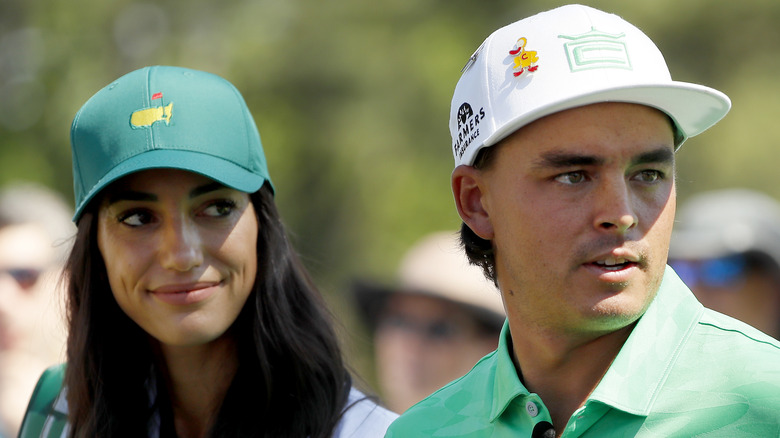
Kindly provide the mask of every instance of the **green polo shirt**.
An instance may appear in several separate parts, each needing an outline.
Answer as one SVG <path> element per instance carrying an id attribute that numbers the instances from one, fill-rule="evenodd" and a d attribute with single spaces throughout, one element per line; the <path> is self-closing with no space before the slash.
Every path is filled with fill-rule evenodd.
<path id="1" fill-rule="evenodd" d="M 563 437 L 689 437 L 693 436 L 722 437 L 780 437 L 780 342 L 737 320 L 704 308 L 672 270 L 668 266 L 664 279 L 655 299 L 640 319 L 610 368 L 582 407 L 574 412 L 567 425 L 555 425 L 557 431 L 563 430 Z M 397 438 L 430 437 L 530 437 L 535 425 L 542 421 L 551 421 L 548 409 L 538 395 L 528 391 L 520 381 L 510 355 L 511 335 L 505 323 L 497 350 L 480 360 L 469 373 L 439 390 L 408 410 L 392 424 L 386 437 Z"/>

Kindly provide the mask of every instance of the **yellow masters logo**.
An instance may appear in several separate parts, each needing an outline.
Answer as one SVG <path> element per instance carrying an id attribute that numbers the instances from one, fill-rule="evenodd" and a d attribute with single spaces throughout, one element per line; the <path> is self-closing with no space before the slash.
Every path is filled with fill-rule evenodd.
<path id="1" fill-rule="evenodd" d="M 132 113 L 130 123 L 134 128 L 138 128 L 150 126 L 154 123 L 160 121 L 164 121 L 167 126 L 169 124 L 172 113 L 173 101 L 166 106 L 155 107 L 138 110 Z"/>

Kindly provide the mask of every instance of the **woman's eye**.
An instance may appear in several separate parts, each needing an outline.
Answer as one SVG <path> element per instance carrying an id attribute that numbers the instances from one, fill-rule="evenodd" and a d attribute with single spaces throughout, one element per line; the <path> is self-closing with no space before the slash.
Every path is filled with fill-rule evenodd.
<path id="1" fill-rule="evenodd" d="M 216 201 L 207 206 L 203 211 L 203 215 L 211 217 L 221 217 L 226 216 L 230 214 L 235 210 L 236 206 L 235 202 L 228 200 L 222 200 L 220 201 Z"/>
<path id="2" fill-rule="evenodd" d="M 568 184 L 577 184 L 582 182 L 585 180 L 585 176 L 584 172 L 578 171 L 569 172 L 556 176 L 555 180 L 561 183 Z"/>
<path id="3" fill-rule="evenodd" d="M 121 214 L 118 221 L 131 227 L 136 227 L 144 225 L 150 223 L 152 219 L 152 216 L 149 212 L 140 210 L 135 210 Z"/>

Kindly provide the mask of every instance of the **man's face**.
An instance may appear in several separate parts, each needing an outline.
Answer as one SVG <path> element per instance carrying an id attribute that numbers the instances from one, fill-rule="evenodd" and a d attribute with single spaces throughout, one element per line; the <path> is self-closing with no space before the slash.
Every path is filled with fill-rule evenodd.
<path id="1" fill-rule="evenodd" d="M 413 293 L 395 293 L 390 296 L 378 318 L 375 336 L 376 361 L 378 382 L 385 402 L 391 410 L 400 413 L 451 381 L 465 374 L 482 357 L 496 348 L 498 341 L 498 332 L 485 331 L 471 313 L 459 305 L 436 297 Z"/>
<path id="2" fill-rule="evenodd" d="M 0 352 L 6 354 L 13 352 L 42 357 L 46 360 L 59 359 L 64 333 L 59 291 L 57 289 L 57 278 L 59 274 L 59 265 L 54 262 L 55 253 L 52 241 L 43 228 L 33 224 L 17 224 L 0 228 Z"/>
<path id="3" fill-rule="evenodd" d="M 717 258 L 693 260 L 672 259 L 669 263 L 702 304 L 706 307 L 739 319 L 774 337 L 780 337 L 780 285 L 775 265 L 748 254 L 736 254 Z"/>
<path id="4" fill-rule="evenodd" d="M 635 322 L 644 312 L 656 293 L 664 272 L 675 209 L 674 142 L 670 121 L 663 113 L 645 106 L 622 103 L 601 103 L 564 111 L 541 119 L 519 130 L 499 144 L 490 164 L 481 170 L 463 166 L 453 172 L 453 187 L 461 216 L 480 237 L 491 240 L 495 253 L 497 278 L 510 320 L 519 321 L 526 327 L 551 330 L 562 335 L 587 336 L 614 331 Z"/>

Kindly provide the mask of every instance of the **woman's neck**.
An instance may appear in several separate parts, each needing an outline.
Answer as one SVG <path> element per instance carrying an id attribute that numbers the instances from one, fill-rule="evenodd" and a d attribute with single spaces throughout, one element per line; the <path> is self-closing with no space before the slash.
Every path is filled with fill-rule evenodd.
<path id="1" fill-rule="evenodd" d="M 174 423 L 178 438 L 197 438 L 206 436 L 216 418 L 225 396 L 238 368 L 237 349 L 233 338 L 224 337 L 206 345 L 186 347 L 163 345 L 158 346 L 158 360 L 171 402 Z"/>

